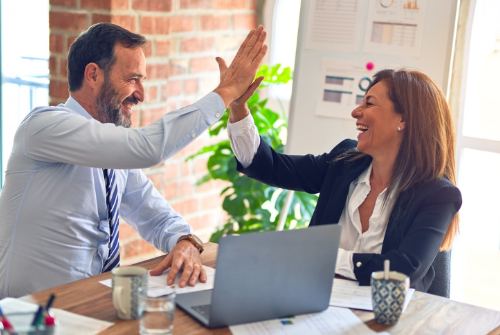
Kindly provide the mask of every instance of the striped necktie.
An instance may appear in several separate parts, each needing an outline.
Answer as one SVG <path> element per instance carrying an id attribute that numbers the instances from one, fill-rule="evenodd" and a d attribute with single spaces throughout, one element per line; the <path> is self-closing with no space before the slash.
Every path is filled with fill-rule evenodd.
<path id="1" fill-rule="evenodd" d="M 104 264 L 102 272 L 107 272 L 120 265 L 119 242 L 119 210 L 117 200 L 117 190 L 114 170 L 110 169 L 103 169 L 104 178 L 106 183 L 106 202 L 108 210 L 108 214 L 110 227 L 109 254 L 108 258 Z"/>

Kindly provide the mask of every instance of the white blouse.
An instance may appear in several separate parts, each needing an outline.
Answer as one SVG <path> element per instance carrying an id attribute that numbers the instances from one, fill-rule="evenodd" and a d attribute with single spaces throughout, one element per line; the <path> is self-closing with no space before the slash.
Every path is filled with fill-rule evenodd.
<path id="1" fill-rule="evenodd" d="M 350 184 L 349 192 L 347 197 L 345 206 L 338 224 L 342 226 L 342 231 L 339 250 L 337 257 L 336 269 L 336 273 L 348 278 L 356 279 L 353 271 L 354 267 L 352 259 L 353 253 L 375 253 L 380 254 L 381 252 L 390 210 L 395 200 L 393 192 L 384 204 L 384 198 L 387 188 L 378 195 L 372 215 L 369 220 L 369 227 L 367 231 L 363 233 L 359 213 L 359 207 L 364 201 L 371 190 L 370 183 L 370 177 L 372 169 L 371 163 L 368 168 Z M 250 113 L 247 117 L 235 123 L 228 122 L 227 130 L 233 151 L 238 160 L 245 169 L 251 164 L 260 144 L 260 138 L 252 116 Z"/>

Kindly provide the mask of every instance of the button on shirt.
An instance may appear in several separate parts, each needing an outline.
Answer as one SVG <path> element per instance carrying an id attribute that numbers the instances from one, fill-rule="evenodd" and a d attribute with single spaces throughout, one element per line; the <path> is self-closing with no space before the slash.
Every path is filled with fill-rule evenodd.
<path id="1" fill-rule="evenodd" d="M 370 183 L 370 179 L 372 164 L 355 180 L 350 185 L 348 196 L 346 200 L 346 204 L 338 223 L 343 227 L 340 242 L 339 252 L 337 256 L 336 273 L 348 278 L 355 279 L 352 257 L 353 253 L 381 253 L 384 238 L 390 211 L 394 202 L 392 193 L 384 204 L 385 190 L 379 194 L 377 198 L 373 213 L 369 220 L 369 229 L 364 233 L 362 233 L 361 223 L 359 213 L 359 207 L 364 201 L 371 190 Z M 260 144 L 260 136 L 250 113 L 248 116 L 238 122 L 232 123 L 228 122 L 227 130 L 233 151 L 238 160 L 245 169 L 251 164 Z M 358 268 L 363 264 L 355 264 Z"/>
<path id="2" fill-rule="evenodd" d="M 169 204 L 157 191 L 150 180 L 138 169 L 153 166 L 173 155 L 186 146 L 197 136 L 218 120 L 225 110 L 224 101 L 215 93 L 211 93 L 192 105 L 169 113 L 151 125 L 138 129 L 129 129 L 99 122 L 92 118 L 77 101 L 70 97 L 67 102 L 56 107 L 37 108 L 28 115 L 18 128 L 7 167 L 4 187 L 0 196 L 0 298 L 7 296 L 17 297 L 80 279 L 99 274 L 108 255 L 109 224 L 105 195 L 106 190 L 102 168 L 115 168 L 120 216 L 136 230 L 147 241 L 163 252 L 169 252 L 175 245 L 179 237 L 191 232 L 191 227 Z"/>

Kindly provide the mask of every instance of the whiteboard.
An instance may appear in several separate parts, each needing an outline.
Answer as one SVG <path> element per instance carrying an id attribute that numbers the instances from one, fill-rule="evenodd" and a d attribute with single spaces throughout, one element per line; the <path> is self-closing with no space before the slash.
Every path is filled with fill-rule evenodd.
<path id="1" fill-rule="evenodd" d="M 379 24 L 374 13 L 384 14 L 375 10 L 377 6 L 402 6 L 417 0 L 302 0 L 297 45 L 294 76 L 288 128 L 287 143 L 285 150 L 286 154 L 321 154 L 329 151 L 342 140 L 348 138 L 356 139 L 357 133 L 354 119 L 331 117 L 318 114 L 325 85 L 325 64 L 347 64 L 343 70 L 346 74 L 353 73 L 353 89 L 357 89 L 359 76 L 365 71 L 371 77 L 376 71 L 389 67 L 408 67 L 417 69 L 429 75 L 447 94 L 452 64 L 452 55 L 458 10 L 458 0 L 419 0 L 418 5 L 425 4 L 425 11 L 420 9 L 422 21 L 419 26 L 420 38 L 418 48 L 408 49 L 391 49 L 389 45 L 381 52 L 375 52 L 372 43 L 375 39 L 375 24 Z M 333 42 L 328 48 L 319 46 L 311 38 L 312 25 L 322 21 L 314 17 L 315 13 L 327 13 L 350 3 L 357 8 L 354 19 L 344 18 L 345 14 L 327 21 L 326 25 L 345 20 L 342 26 L 350 25 L 352 29 L 346 40 L 349 45 L 339 47 Z M 340 111 L 340 107 L 336 105 L 331 108 L 333 114 Z M 364 67 L 371 62 L 375 68 L 370 71 Z M 341 30 L 325 29 L 320 34 L 327 35 L 328 32 Z M 331 110 L 323 106 L 324 113 Z M 344 116 L 350 114 L 343 110 Z M 336 37 L 343 37 L 337 32 Z M 356 70 L 356 65 L 362 69 Z"/>

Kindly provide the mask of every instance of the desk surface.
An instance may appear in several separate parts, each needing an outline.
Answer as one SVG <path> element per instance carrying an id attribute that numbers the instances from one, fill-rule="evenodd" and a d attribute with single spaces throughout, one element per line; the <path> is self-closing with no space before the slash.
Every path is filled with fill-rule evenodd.
<path id="1" fill-rule="evenodd" d="M 370 328 L 376 331 L 386 330 L 394 335 L 399 334 L 433 334 L 481 334 L 500 335 L 500 312 L 456 302 L 436 296 L 419 292 L 415 292 L 409 305 L 396 326 L 384 326 L 377 323 L 372 312 L 353 310 Z M 98 282 L 111 277 L 109 272 L 23 297 L 20 300 L 37 303 L 44 303 L 52 293 L 58 294 L 53 307 L 86 316 L 116 323 L 112 327 L 99 334 L 105 335 L 128 334 L 138 334 L 139 330 L 138 320 L 126 321 L 117 318 L 113 308 L 111 297 L 111 289 Z M 190 335 L 207 334 L 231 334 L 228 328 L 210 330 L 203 327 L 181 310 L 176 309 L 174 320 L 174 334 L 186 334 Z M 203 264 L 214 268 L 218 244 L 208 243 L 202 255 Z M 161 256 L 138 264 L 148 269 L 153 269 L 165 256 Z"/>

